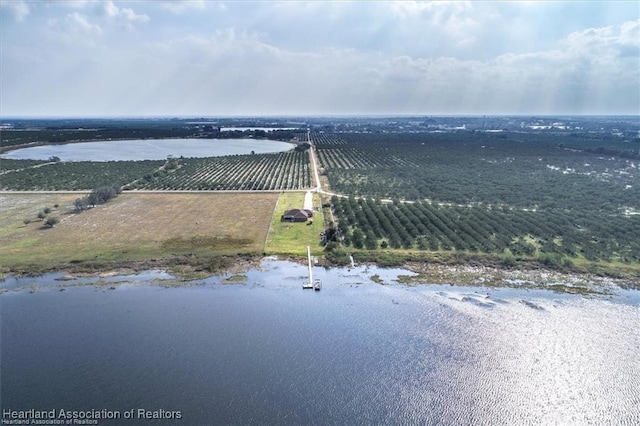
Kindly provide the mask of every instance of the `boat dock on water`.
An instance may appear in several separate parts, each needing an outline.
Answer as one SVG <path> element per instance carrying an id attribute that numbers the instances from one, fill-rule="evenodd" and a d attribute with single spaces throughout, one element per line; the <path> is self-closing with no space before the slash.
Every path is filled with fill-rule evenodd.
<path id="1" fill-rule="evenodd" d="M 321 281 L 317 279 L 315 280 L 313 279 L 312 270 L 312 262 L 310 250 L 310 246 L 308 246 L 307 249 L 308 260 L 308 264 L 309 280 L 303 283 L 303 289 L 312 289 L 312 288 L 316 291 L 320 291 L 322 287 Z"/>

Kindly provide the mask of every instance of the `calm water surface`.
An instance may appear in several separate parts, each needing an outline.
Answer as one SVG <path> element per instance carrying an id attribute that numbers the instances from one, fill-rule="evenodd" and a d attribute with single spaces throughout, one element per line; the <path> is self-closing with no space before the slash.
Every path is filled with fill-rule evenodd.
<path id="1" fill-rule="evenodd" d="M 63 161 L 121 161 L 154 160 L 166 159 L 168 155 L 190 157 L 205 157 L 257 153 L 269 153 L 286 151 L 296 147 L 290 143 L 277 141 L 248 139 L 158 139 L 156 140 L 138 140 L 104 141 L 49 145 L 24 148 L 11 151 L 0 156 L 0 158 L 46 160 L 53 156 L 57 156 Z"/>
<path id="2" fill-rule="evenodd" d="M 222 276 L 175 288 L 162 286 L 170 276 L 153 271 L 141 276 L 108 278 L 102 285 L 86 286 L 92 280 L 56 281 L 56 274 L 41 278 L 8 279 L 1 285 L 8 291 L 0 296 L 1 348 L 1 404 L 3 409 L 72 410 L 180 410 L 183 420 L 100 421 L 104 424 L 423 424 L 462 425 L 493 424 L 632 425 L 640 424 L 640 294 L 636 291 L 617 291 L 615 296 L 587 297 L 564 295 L 538 290 L 472 288 L 426 285 L 405 287 L 393 282 L 403 270 L 368 268 L 314 270 L 325 286 L 321 292 L 300 289 L 307 268 L 287 261 L 265 260 L 260 269 L 251 270 L 238 283 L 230 284 Z M 369 277 L 378 273 L 386 285 L 374 284 Z"/>

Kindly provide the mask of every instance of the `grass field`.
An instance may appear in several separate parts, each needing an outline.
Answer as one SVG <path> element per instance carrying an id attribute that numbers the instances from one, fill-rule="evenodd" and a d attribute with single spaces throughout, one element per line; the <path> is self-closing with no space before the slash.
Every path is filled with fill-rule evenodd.
<path id="1" fill-rule="evenodd" d="M 319 234 L 324 230 L 322 210 L 314 212 L 313 224 L 306 224 L 302 222 L 285 222 L 281 221 L 281 217 L 286 210 L 294 208 L 302 208 L 304 201 L 304 193 L 282 193 L 279 198 L 277 206 L 273 213 L 269 235 L 266 242 L 265 251 L 268 254 L 278 254 L 304 256 L 306 253 L 306 247 L 310 245 L 313 255 L 321 255 L 323 252 L 323 247 L 319 245 Z M 314 206 L 321 206 L 320 198 L 318 194 L 314 194 Z"/>
<path id="2" fill-rule="evenodd" d="M 73 213 L 72 204 L 79 194 L 0 194 L 0 267 L 4 270 L 27 272 L 60 268 L 70 264 L 147 260 L 179 255 L 207 256 L 246 253 L 262 253 L 278 194 L 261 193 L 251 194 L 166 194 L 141 194 L 123 193 L 113 201 L 80 214 Z M 44 229 L 36 214 L 47 206 L 53 210 L 49 215 L 59 217 L 61 221 L 52 229 Z M 25 225 L 26 218 L 33 221 Z"/>
<path id="3" fill-rule="evenodd" d="M 313 224 L 282 222 L 281 217 L 285 210 L 303 206 L 304 193 L 191 193 L 125 193 L 106 204 L 79 214 L 73 212 L 73 201 L 82 194 L 51 193 L 47 194 L 0 194 L 0 272 L 36 274 L 52 270 L 99 272 L 123 268 L 144 269 L 163 268 L 184 276 L 210 273 L 243 264 L 243 254 L 270 254 L 304 256 L 308 244 L 315 256 L 323 255 L 323 247 L 319 245 L 319 234 L 323 229 L 323 211 L 315 211 Z M 397 250 L 368 252 L 355 250 L 354 256 L 358 262 L 376 262 L 382 265 L 398 265 L 410 262 L 441 265 L 479 264 L 501 269 L 501 258 L 480 253 L 466 255 L 456 253 Z M 638 277 L 637 265 L 584 262 L 577 258 L 571 272 L 623 278 Z M 53 229 L 45 229 L 37 214 L 46 208 L 52 209 L 48 216 L 61 218 Z M 516 268 L 540 268 L 532 260 Z M 314 193 L 314 205 L 321 205 L 320 197 Z"/>

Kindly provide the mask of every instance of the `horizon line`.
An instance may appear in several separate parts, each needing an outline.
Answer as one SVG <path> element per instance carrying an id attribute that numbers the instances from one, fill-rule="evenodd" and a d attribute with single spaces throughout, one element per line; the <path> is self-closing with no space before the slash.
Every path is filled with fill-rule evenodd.
<path id="1" fill-rule="evenodd" d="M 423 118 L 436 117 L 445 118 L 449 117 L 454 118 L 513 117 L 635 117 L 640 118 L 640 114 L 626 113 L 511 113 L 504 114 L 498 113 L 447 114 L 433 113 L 398 113 L 338 114 L 279 114 L 217 115 L 175 115 L 169 114 L 147 115 L 45 115 L 14 115 L 0 116 L 0 120 L 25 120 L 48 119 L 56 120 L 69 119 L 181 119 L 236 119 L 259 118 L 265 119 L 272 118 L 399 118 Z"/>

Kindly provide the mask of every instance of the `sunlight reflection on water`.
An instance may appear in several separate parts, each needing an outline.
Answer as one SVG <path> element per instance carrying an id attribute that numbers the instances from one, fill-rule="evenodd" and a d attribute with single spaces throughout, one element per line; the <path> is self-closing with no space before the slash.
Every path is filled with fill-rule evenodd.
<path id="1" fill-rule="evenodd" d="M 281 423 L 337 424 L 563 424 L 640 424 L 640 299 L 637 291 L 623 291 L 617 296 L 582 297 L 535 290 L 420 285 L 408 288 L 392 282 L 407 271 L 365 267 L 313 271 L 324 283 L 320 293 L 300 289 L 307 267 L 293 263 L 271 260 L 246 273 L 246 280 L 236 285 L 222 284 L 220 277 L 201 281 L 198 286 L 169 288 L 141 284 L 121 286 L 112 291 L 82 285 L 61 293 L 50 285 L 34 292 L 10 291 L 0 296 L 2 315 L 2 405 L 17 409 L 58 407 L 73 409 L 101 407 L 125 410 L 132 404 L 181 409 L 186 415 L 181 424 L 232 424 Z M 372 283 L 371 275 L 378 275 L 387 285 Z"/>

